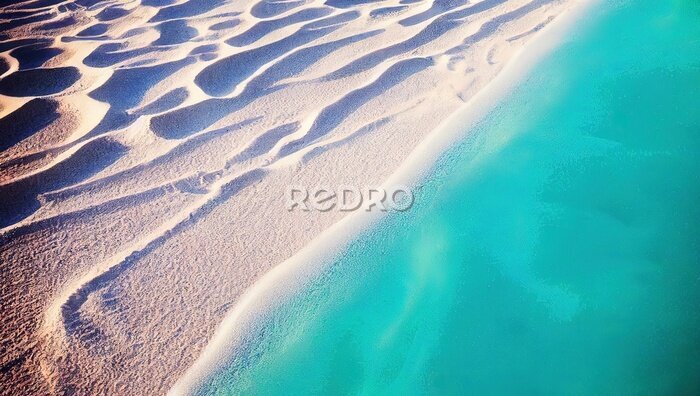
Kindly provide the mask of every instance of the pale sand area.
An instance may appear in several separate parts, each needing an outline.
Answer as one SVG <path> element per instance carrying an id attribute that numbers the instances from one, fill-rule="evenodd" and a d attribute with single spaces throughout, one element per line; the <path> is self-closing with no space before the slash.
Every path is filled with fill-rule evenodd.
<path id="1" fill-rule="evenodd" d="M 35 0 L 2 7 L 0 52 L 0 228 L 0 337 L 2 344 L 0 391 L 148 394 L 166 392 L 195 361 L 219 324 L 247 288 L 280 263 L 288 259 L 345 214 L 338 212 L 287 212 L 284 193 L 289 185 L 377 186 L 387 179 L 425 137 L 487 84 L 525 42 L 564 11 L 578 4 L 577 0 L 387 1 L 298 1 L 144 0 L 140 2 Z"/>

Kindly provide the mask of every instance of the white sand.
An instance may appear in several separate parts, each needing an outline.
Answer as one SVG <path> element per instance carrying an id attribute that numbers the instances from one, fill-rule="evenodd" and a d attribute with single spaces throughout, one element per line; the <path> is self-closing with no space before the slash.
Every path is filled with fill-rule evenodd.
<path id="1" fill-rule="evenodd" d="M 284 193 L 288 185 L 377 186 L 386 181 L 420 144 L 410 163 L 414 172 L 432 161 L 424 150 L 438 152 L 446 146 L 434 137 L 449 128 L 435 128 L 474 97 L 539 30 L 581 0 L 437 1 L 380 1 L 357 5 L 347 0 L 272 2 L 195 0 L 173 3 L 163 0 L 124 3 L 103 1 L 89 8 L 86 0 L 65 1 L 34 0 L 3 8 L 5 38 L 0 56 L 0 185 L 0 266 L 0 332 L 3 348 L 1 390 L 22 388 L 36 393 L 55 392 L 146 394 L 166 392 L 194 363 L 230 310 L 241 310 L 243 293 L 273 268 L 284 262 L 343 217 L 341 212 L 287 212 Z M 508 67 L 518 69 L 522 56 Z"/>

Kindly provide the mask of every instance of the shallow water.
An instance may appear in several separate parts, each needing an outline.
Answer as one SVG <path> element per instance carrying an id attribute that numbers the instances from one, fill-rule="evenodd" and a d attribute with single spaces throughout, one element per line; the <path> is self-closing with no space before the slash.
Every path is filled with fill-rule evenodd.
<path id="1" fill-rule="evenodd" d="M 461 143 L 447 153 L 419 192 L 417 204 L 410 212 L 391 216 L 354 243 L 326 275 L 282 310 L 253 349 L 211 380 L 201 393 L 246 394 L 455 394 L 700 394 L 700 204 L 700 3 L 693 0 L 605 2 L 582 21 L 570 40 L 541 62 L 531 75 Z"/>

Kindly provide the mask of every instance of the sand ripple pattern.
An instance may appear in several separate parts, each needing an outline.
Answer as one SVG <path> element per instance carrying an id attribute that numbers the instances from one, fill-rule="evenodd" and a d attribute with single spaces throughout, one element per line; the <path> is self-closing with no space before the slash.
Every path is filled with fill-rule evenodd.
<path id="1" fill-rule="evenodd" d="M 1 0 L 0 9 L 0 393 L 55 394 L 163 394 L 195 360 L 226 313 L 247 287 L 342 217 L 342 213 L 289 213 L 283 208 L 286 185 L 376 185 L 386 178 L 427 134 L 492 79 L 516 49 L 576 0 L 53 0 Z"/>

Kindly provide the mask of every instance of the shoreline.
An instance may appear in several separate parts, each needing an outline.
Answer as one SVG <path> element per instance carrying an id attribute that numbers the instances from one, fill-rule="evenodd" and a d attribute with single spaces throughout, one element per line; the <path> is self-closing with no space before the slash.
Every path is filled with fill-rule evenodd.
<path id="1" fill-rule="evenodd" d="M 76 11 L 74 21 L 59 12 L 48 21 L 21 21 L 7 33 L 12 39 L 1 57 L 8 66 L 0 92 L 1 129 L 21 120 L 0 154 L 0 194 L 9 204 L 0 212 L 3 272 L 0 299 L 6 300 L 1 339 L 9 346 L 0 364 L 9 370 L 1 385 L 31 389 L 35 393 L 87 392 L 129 394 L 166 393 L 198 358 L 224 320 L 262 278 L 282 269 L 320 235 L 334 235 L 332 226 L 350 215 L 342 211 L 309 212 L 285 210 L 283 191 L 292 185 L 378 187 L 413 161 L 418 161 L 409 175 L 439 156 L 442 131 L 467 103 L 482 103 L 483 90 L 524 46 L 579 2 L 575 0 L 491 0 L 438 3 L 421 1 L 395 7 L 400 1 L 347 4 L 317 0 L 293 3 L 266 2 L 263 8 L 243 2 L 203 3 L 185 0 L 168 5 L 137 2 L 126 6 L 102 2 Z M 382 217 L 363 216 L 345 242 Z M 33 4 L 28 14 L 43 13 L 50 7 Z M 24 1 L 0 9 L 0 13 L 28 6 Z M 319 249 L 319 261 L 333 252 Z M 456 133 L 467 128 L 455 120 Z M 305 285 L 301 278 L 289 292 Z M 42 48 L 24 45 L 35 40 Z"/>
<path id="2" fill-rule="evenodd" d="M 168 393 L 173 395 L 188 394 L 201 387 L 216 372 L 225 367 L 236 348 L 242 347 L 246 336 L 265 324 L 265 318 L 290 296 L 298 292 L 363 232 L 379 222 L 387 214 L 376 212 L 356 212 L 344 217 L 322 232 L 290 258 L 273 267 L 251 286 L 228 312 L 196 360 L 175 383 Z M 415 186 L 428 176 L 441 156 L 455 144 L 468 135 L 469 131 L 518 85 L 538 63 L 565 40 L 564 34 L 576 28 L 577 18 L 587 13 L 596 0 L 580 0 L 557 16 L 552 22 L 542 28 L 524 45 L 519 47 L 496 77 L 434 129 L 417 145 L 400 165 L 385 181 L 382 186 L 404 185 Z"/>

